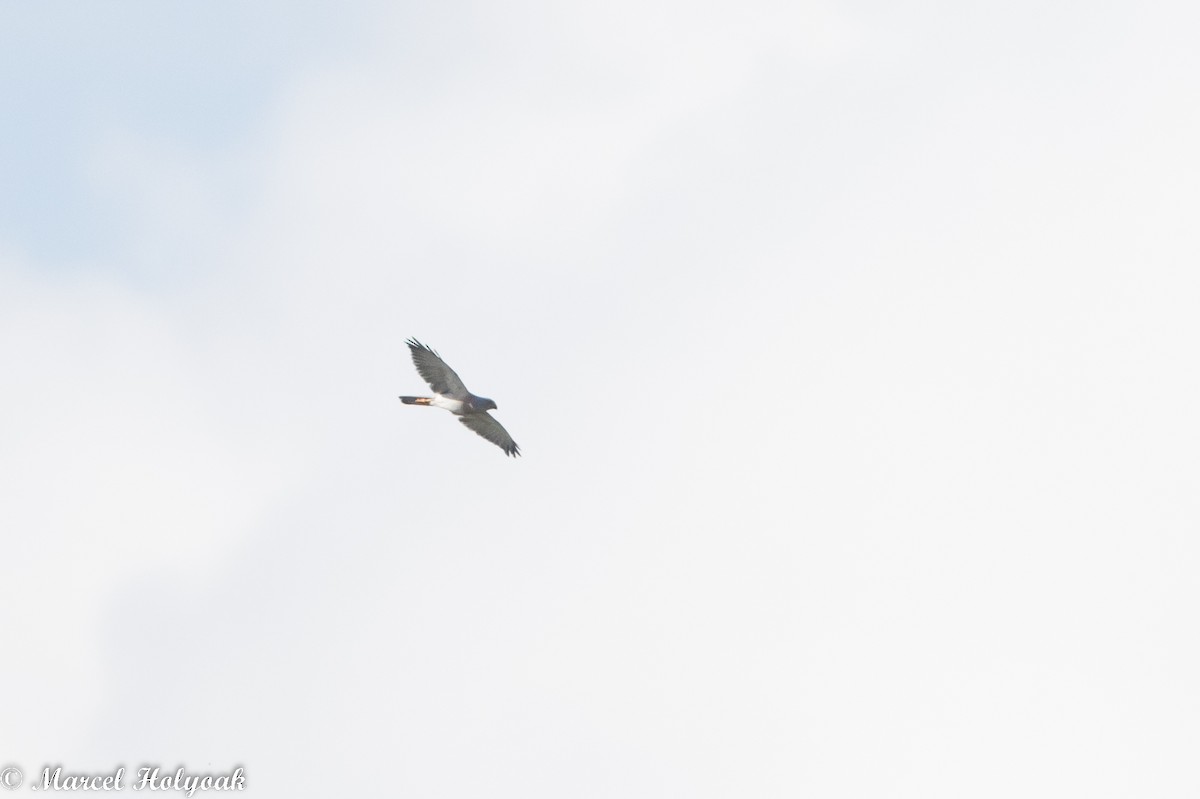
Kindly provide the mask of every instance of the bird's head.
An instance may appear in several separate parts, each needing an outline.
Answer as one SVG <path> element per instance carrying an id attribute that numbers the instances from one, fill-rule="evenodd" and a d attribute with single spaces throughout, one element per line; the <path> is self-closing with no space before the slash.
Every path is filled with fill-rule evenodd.
<path id="1" fill-rule="evenodd" d="M 480 407 L 484 410 L 488 410 L 497 409 L 497 406 L 493 399 L 486 398 L 481 398 L 481 402 Z"/>

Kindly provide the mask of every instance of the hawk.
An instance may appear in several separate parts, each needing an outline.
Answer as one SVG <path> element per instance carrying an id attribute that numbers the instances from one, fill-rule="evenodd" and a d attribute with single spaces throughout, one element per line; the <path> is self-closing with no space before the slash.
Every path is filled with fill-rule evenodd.
<path id="1" fill-rule="evenodd" d="M 488 409 L 497 409 L 497 404 L 493 400 L 471 394 L 456 373 L 448 366 L 434 350 L 414 339 L 409 339 L 406 343 L 410 349 L 417 371 L 432 389 L 434 397 L 399 396 L 404 404 L 429 406 L 446 409 L 457 416 L 464 425 L 484 438 L 500 447 L 508 456 L 520 456 L 519 448 L 507 431 L 488 413 Z"/>

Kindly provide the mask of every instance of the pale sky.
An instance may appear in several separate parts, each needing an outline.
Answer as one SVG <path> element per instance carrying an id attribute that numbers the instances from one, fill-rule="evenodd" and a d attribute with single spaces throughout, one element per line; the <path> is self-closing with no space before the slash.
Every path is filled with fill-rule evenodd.
<path id="1" fill-rule="evenodd" d="M 8 3 L 0 8 L 0 626 L 5 638 L 0 766 L 19 765 L 28 785 L 46 765 L 97 773 L 149 764 L 208 773 L 244 767 L 251 797 L 915 797 L 1168 797 L 1200 794 L 1199 372 L 1200 309 L 1200 13 L 1192 3 L 459 3 Z M 440 411 L 402 406 L 395 397 L 424 391 L 403 342 L 412 335 L 436 348 L 476 392 L 491 397 L 525 456 L 512 460 Z"/>

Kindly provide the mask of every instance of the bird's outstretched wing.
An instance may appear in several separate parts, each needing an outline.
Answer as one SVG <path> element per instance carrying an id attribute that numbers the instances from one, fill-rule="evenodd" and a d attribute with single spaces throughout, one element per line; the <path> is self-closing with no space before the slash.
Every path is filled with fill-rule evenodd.
<path id="1" fill-rule="evenodd" d="M 519 447 L 500 423 L 486 412 L 462 415 L 458 418 L 464 425 L 484 438 L 500 447 L 508 456 L 520 456 Z"/>
<path id="2" fill-rule="evenodd" d="M 419 374 L 430 386 L 435 393 L 455 399 L 464 400 L 469 396 L 469 392 L 459 377 L 441 358 L 434 350 L 414 339 L 410 339 L 406 342 L 410 349 L 414 363 Z"/>

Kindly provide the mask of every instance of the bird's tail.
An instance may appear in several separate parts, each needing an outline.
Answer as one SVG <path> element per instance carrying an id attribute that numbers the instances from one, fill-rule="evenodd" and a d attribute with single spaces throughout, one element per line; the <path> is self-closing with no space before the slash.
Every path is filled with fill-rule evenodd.
<path id="1" fill-rule="evenodd" d="M 404 396 L 400 396 L 399 398 L 404 404 L 413 405 L 423 405 L 427 406 L 431 404 L 431 398 L 424 397 Z"/>

